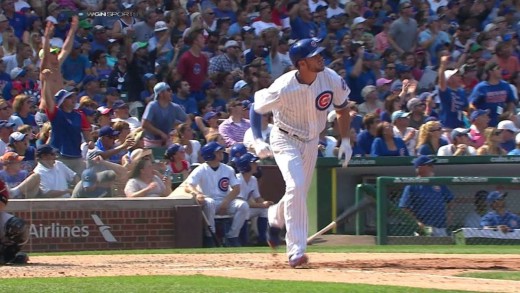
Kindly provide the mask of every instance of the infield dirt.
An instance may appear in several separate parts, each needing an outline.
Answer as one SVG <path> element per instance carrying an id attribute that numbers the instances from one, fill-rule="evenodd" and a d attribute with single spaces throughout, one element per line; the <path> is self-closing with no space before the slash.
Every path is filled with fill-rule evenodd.
<path id="1" fill-rule="evenodd" d="M 520 271 L 520 256 L 510 255 L 417 254 L 409 253 L 395 253 L 391 254 L 371 253 L 309 253 L 310 263 L 307 269 L 291 269 L 287 263 L 285 253 L 269 254 L 254 253 L 256 254 L 167 254 L 145 255 L 112 255 L 32 256 L 27 266 L 10 266 L 8 274 L 1 274 L 0 278 L 29 277 L 70 277 L 140 275 L 188 275 L 201 274 L 205 275 L 267 280 L 293 280 L 356 283 L 459 290 L 467 290 L 483 292 L 520 292 L 520 281 L 494 280 L 459 277 L 455 275 L 466 272 L 499 271 Z"/>

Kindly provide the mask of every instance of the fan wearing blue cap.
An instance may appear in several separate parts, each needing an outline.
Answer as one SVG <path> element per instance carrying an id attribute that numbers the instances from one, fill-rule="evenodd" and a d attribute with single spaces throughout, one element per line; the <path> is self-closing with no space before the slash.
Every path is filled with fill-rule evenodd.
<path id="1" fill-rule="evenodd" d="M 440 65 L 438 71 L 438 79 L 439 97 L 441 106 L 440 108 L 439 119 L 444 128 L 453 129 L 460 127 L 464 127 L 465 123 L 463 111 L 468 108 L 469 104 L 464 88 L 462 86 L 462 78 L 460 72 L 456 69 L 448 70 L 447 66 L 448 66 L 450 56 L 440 56 Z"/>
<path id="2" fill-rule="evenodd" d="M 503 193 L 496 191 L 491 191 L 487 196 L 486 201 L 489 206 L 491 210 L 486 214 L 482 217 L 480 225 L 484 228 L 497 228 L 505 233 L 513 229 L 520 229 L 520 216 L 517 215 L 511 212 L 506 209 L 506 202 L 507 192 Z"/>
<path id="3" fill-rule="evenodd" d="M 91 198 L 112 197 L 112 186 L 117 176 L 115 171 L 111 170 L 107 170 L 98 172 L 93 168 L 85 169 L 81 175 L 81 179 L 76 185 L 72 193 L 72 198 Z"/>
<path id="4" fill-rule="evenodd" d="M 247 218 L 249 208 L 246 202 L 236 198 L 240 193 L 240 182 L 237 180 L 234 169 L 222 163 L 224 152 L 224 147 L 216 142 L 209 142 L 201 148 L 201 155 L 206 162 L 195 168 L 186 180 L 187 185 L 185 189 L 186 193 L 191 194 L 197 202 L 201 206 L 206 217 L 207 217 L 214 233 L 215 221 L 215 214 L 224 215 L 232 215 L 233 219 L 229 231 L 226 233 L 227 245 L 232 246 L 241 246 L 239 239 L 239 234 L 242 227 Z M 211 234 L 206 231 L 205 243 L 211 243 Z"/>
<path id="5" fill-rule="evenodd" d="M 185 158 L 185 149 L 183 145 L 176 143 L 168 147 L 169 148 L 165 151 L 164 158 L 168 161 L 167 172 L 171 172 L 173 174 L 182 174 L 183 178 L 187 178 L 190 168 L 189 162 Z"/>
<path id="6" fill-rule="evenodd" d="M 236 175 L 240 183 L 240 194 L 237 196 L 247 202 L 249 206 L 249 219 L 258 218 L 257 223 L 258 234 L 257 245 L 265 246 L 267 245 L 267 241 L 266 237 L 268 224 L 267 219 L 267 208 L 275 203 L 271 201 L 267 201 L 262 198 L 259 190 L 257 178 L 255 176 L 258 169 L 258 165 L 256 162 L 260 159 L 255 154 L 245 152 L 242 156 L 234 157 L 237 169 L 240 173 Z M 240 235 L 241 241 L 243 244 L 248 243 L 247 230 L 247 222 L 243 228 Z"/>
<path id="7" fill-rule="evenodd" d="M 451 144 L 446 145 L 442 146 L 438 149 L 437 156 L 461 156 L 476 155 L 476 149 L 470 145 L 471 141 L 469 135 L 470 129 L 462 128 L 456 128 L 451 131 Z"/>
<path id="8" fill-rule="evenodd" d="M 134 142 L 132 139 L 126 139 L 121 145 L 116 145 L 115 142 L 118 138 L 121 132 L 115 130 L 109 126 L 102 126 L 99 131 L 99 138 L 95 143 L 95 147 L 92 151 L 101 151 L 100 155 L 105 159 L 113 163 L 120 164 L 123 156 L 126 151 L 129 147 L 133 146 Z"/>
<path id="9" fill-rule="evenodd" d="M 440 236 L 438 237 L 448 236 L 446 228 L 448 224 L 446 214 L 448 208 L 448 204 L 452 201 L 454 197 L 451 191 L 445 185 L 430 185 L 414 184 L 405 186 L 399 202 L 399 207 L 412 217 L 417 223 L 419 235 L 423 235 L 428 228 L 431 228 L 431 236 Z M 413 160 L 413 164 L 418 178 L 429 177 L 435 176 L 433 171 L 436 160 L 431 157 L 422 155 Z"/>
<path id="10" fill-rule="evenodd" d="M 187 121 L 188 117 L 180 105 L 175 104 L 171 102 L 172 94 L 169 84 L 163 82 L 159 82 L 154 87 L 155 100 L 151 102 L 147 105 L 142 118 L 142 126 L 145 131 L 144 138 L 145 147 L 150 148 L 157 147 L 161 147 L 169 145 L 169 134 L 173 129 L 174 125 L 180 122 L 182 123 Z"/>

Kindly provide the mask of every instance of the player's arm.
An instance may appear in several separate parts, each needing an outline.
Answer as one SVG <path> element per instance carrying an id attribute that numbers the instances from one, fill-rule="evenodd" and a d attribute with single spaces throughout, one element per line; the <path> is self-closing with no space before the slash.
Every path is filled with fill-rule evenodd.
<path id="1" fill-rule="evenodd" d="M 217 213 L 217 214 L 224 215 L 228 213 L 229 204 L 240 194 L 240 184 L 236 184 L 236 185 L 231 186 L 231 190 L 223 200 L 218 208 Z"/>

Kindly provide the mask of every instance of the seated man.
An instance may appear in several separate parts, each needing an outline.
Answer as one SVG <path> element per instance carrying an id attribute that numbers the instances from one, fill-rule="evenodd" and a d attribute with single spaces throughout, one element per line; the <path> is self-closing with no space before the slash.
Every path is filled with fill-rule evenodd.
<path id="1" fill-rule="evenodd" d="M 438 149 L 437 156 L 470 156 L 476 155 L 476 149 L 470 145 L 471 141 L 469 135 L 470 129 L 460 128 L 456 128 L 451 131 L 451 144 L 446 145 L 442 146 Z"/>
<path id="2" fill-rule="evenodd" d="M 115 173 L 115 178 L 110 182 L 111 192 L 113 196 L 125 196 L 124 192 L 124 188 L 128 179 L 128 170 L 123 166 L 103 159 L 101 155 L 102 151 L 94 149 L 88 153 L 87 160 L 87 168 L 94 170 L 95 174 L 100 174 L 105 172 L 110 171 Z M 132 152 L 132 157 L 139 152 L 136 150 Z M 101 176 L 101 177 L 105 178 L 105 175 Z M 147 151 L 151 154 L 150 150 Z"/>
<path id="3" fill-rule="evenodd" d="M 124 154 L 129 147 L 133 146 L 133 139 L 127 138 L 121 145 L 115 146 L 115 140 L 119 137 L 120 132 L 115 130 L 109 126 L 102 126 L 99 131 L 99 137 L 95 144 L 94 150 L 99 150 L 102 152 L 100 154 L 104 159 L 117 164 L 121 164 L 121 159 Z"/>
<path id="4" fill-rule="evenodd" d="M 76 185 L 72 193 L 72 198 L 93 198 L 108 197 L 112 197 L 112 191 L 111 186 L 116 178 L 116 174 L 113 170 L 108 170 L 97 173 L 94 168 L 89 168 L 84 170 L 82 174 L 81 179 Z"/>
<path id="5" fill-rule="evenodd" d="M 249 221 L 253 218 L 257 218 L 257 244 L 265 246 L 267 245 L 267 239 L 266 239 L 268 223 L 267 218 L 267 209 L 274 204 L 272 201 L 265 201 L 261 196 L 259 192 L 258 181 L 254 175 L 257 171 L 258 166 L 256 162 L 260 158 L 251 153 L 246 153 L 236 160 L 235 162 L 237 169 L 240 173 L 237 176 L 240 183 L 240 194 L 237 196 L 247 202 L 249 206 Z M 243 246 L 247 244 L 247 231 L 244 237 L 241 238 Z"/>
<path id="6" fill-rule="evenodd" d="M 507 192 L 505 193 L 501 193 L 497 191 L 494 191 L 489 193 L 486 200 L 492 211 L 489 212 L 483 216 L 480 225 L 484 228 L 499 228 L 503 233 L 507 232 L 511 229 L 520 229 L 520 216 L 517 215 L 506 210 L 506 206 L 505 197 L 507 196 Z"/>
<path id="7" fill-rule="evenodd" d="M 28 260 L 27 254 L 20 252 L 21 248 L 26 244 L 29 239 L 29 229 L 24 220 L 16 217 L 6 212 L 5 209 L 9 199 L 9 193 L 4 182 L 0 181 L 0 249 L 0 265 L 9 264 L 26 264 Z"/>
<path id="8" fill-rule="evenodd" d="M 25 157 L 21 156 L 14 152 L 7 152 L 0 158 L 3 165 L 3 170 L 0 171 L 0 179 L 8 186 L 10 197 L 14 199 L 31 198 L 35 198 L 39 193 L 39 175 L 35 174 L 29 175 L 28 171 L 21 168 L 21 163 Z"/>
<path id="9" fill-rule="evenodd" d="M 446 212 L 448 209 L 447 205 L 452 201 L 454 197 L 450 190 L 445 186 L 419 185 L 406 185 L 399 203 L 399 207 L 409 214 L 416 222 L 419 228 L 419 234 L 425 233 L 427 227 L 431 227 L 431 236 L 438 236 L 436 237 L 448 236 L 446 231 L 447 223 L 447 219 Z M 427 156 L 423 155 L 416 158 L 413 162 L 418 177 L 430 177 L 434 176 L 433 167 L 436 160 Z"/>
<path id="10" fill-rule="evenodd" d="M 67 198 L 71 196 L 71 189 L 69 188 L 69 184 L 75 184 L 78 180 L 77 174 L 61 162 L 56 160 L 56 150 L 50 145 L 45 144 L 37 147 L 36 155 L 39 162 L 33 172 L 40 175 L 40 188 L 41 192 L 39 197 L 46 198 L 53 198 L 62 197 Z"/>
<path id="11" fill-rule="evenodd" d="M 202 208 L 214 232 L 215 232 L 215 215 L 233 215 L 232 225 L 226 235 L 228 245 L 236 247 L 241 245 L 238 236 L 243 225 L 248 216 L 249 207 L 245 201 L 236 198 L 240 192 L 240 184 L 235 175 L 234 169 L 222 163 L 224 147 L 216 142 L 210 142 L 201 148 L 201 154 L 205 162 L 195 169 L 191 173 L 186 180 L 187 185 L 184 192 L 190 193 Z M 207 232 L 205 239 L 206 246 L 211 243 L 211 238 Z"/>
<path id="12" fill-rule="evenodd" d="M 18 132 L 13 132 L 9 138 L 8 150 L 16 153 L 23 158 L 22 165 L 22 169 L 23 169 L 29 172 L 33 172 L 32 171 L 36 165 L 35 149 L 32 145 L 31 147 L 29 141 L 31 136 Z"/>

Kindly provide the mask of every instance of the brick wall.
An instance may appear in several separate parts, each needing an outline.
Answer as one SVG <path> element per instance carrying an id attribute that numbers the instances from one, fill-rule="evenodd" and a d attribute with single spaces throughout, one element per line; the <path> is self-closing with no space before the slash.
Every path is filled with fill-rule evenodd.
<path id="1" fill-rule="evenodd" d="M 26 220 L 29 225 L 30 239 L 23 250 L 30 252 L 57 251 L 92 250 L 166 248 L 176 248 L 176 210 L 175 206 L 180 203 L 168 199 L 149 201 L 140 201 L 120 199 L 103 200 L 97 199 L 91 199 L 79 201 L 68 199 L 62 200 L 33 200 L 9 201 L 9 212 Z M 81 209 L 77 206 L 85 206 Z"/>

